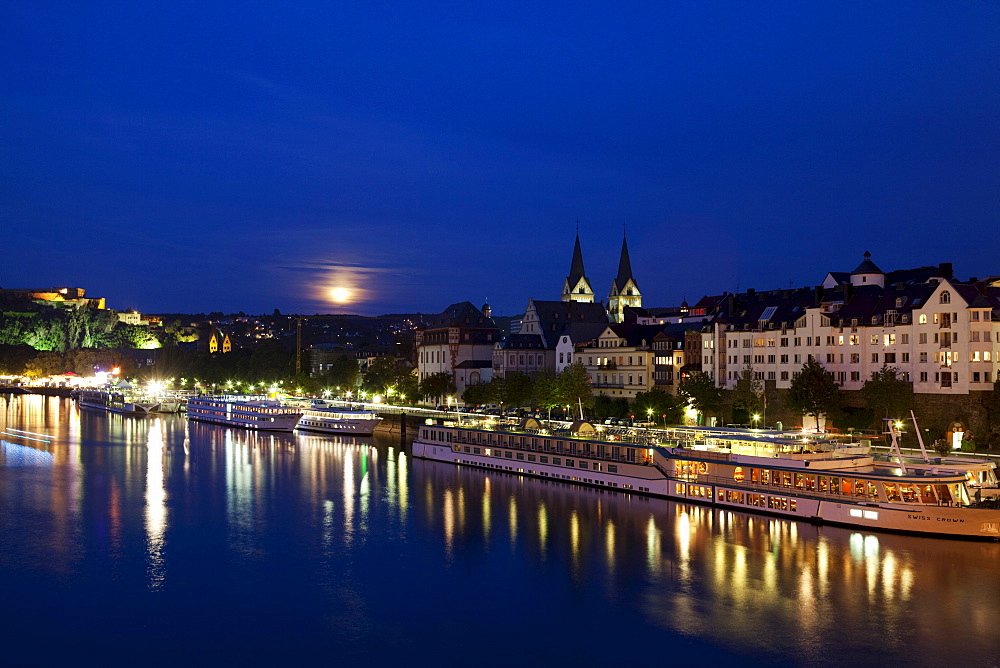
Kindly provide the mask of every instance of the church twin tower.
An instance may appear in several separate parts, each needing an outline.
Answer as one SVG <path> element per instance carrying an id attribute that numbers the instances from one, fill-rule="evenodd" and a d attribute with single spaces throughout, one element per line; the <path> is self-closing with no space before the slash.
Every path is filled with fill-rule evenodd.
<path id="1" fill-rule="evenodd" d="M 633 276 L 627 246 L 627 241 L 624 236 L 617 275 L 612 283 L 608 299 L 607 311 L 610 321 L 618 323 L 624 322 L 624 307 L 641 307 L 641 293 Z M 569 275 L 565 281 L 561 297 L 562 301 L 570 301 L 594 303 L 594 292 L 585 273 L 578 231 L 577 232 Z"/>

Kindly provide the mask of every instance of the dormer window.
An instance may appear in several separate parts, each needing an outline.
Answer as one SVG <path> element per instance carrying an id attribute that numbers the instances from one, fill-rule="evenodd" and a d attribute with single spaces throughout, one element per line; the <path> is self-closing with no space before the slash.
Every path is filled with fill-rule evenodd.
<path id="1" fill-rule="evenodd" d="M 900 298 L 896 298 L 895 302 L 896 308 L 900 308 L 903 306 L 904 300 L 903 298 L 899 297 Z"/>

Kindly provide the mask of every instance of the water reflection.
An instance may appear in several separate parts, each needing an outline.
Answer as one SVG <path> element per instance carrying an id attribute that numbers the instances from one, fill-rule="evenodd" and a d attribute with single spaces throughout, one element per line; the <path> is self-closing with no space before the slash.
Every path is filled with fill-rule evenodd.
<path id="1" fill-rule="evenodd" d="M 462 532 L 476 533 L 487 551 L 506 543 L 541 563 L 559 553 L 576 583 L 586 586 L 598 584 L 613 598 L 631 592 L 648 625 L 713 640 L 723 646 L 802 661 L 830 661 L 827 651 L 833 638 L 843 646 L 836 654 L 874 657 L 900 650 L 905 642 L 922 662 L 945 657 L 941 647 L 955 647 L 955 633 L 967 638 L 966 651 L 991 661 L 998 642 L 988 629 L 1000 622 L 1000 587 L 994 574 L 1000 546 L 993 543 L 976 543 L 884 534 L 878 535 L 588 489 L 431 462 L 416 462 L 413 473 L 424 478 L 425 496 L 444 499 L 448 509 L 442 532 L 448 545 L 468 545 Z M 483 526 L 458 527 L 446 518 L 461 511 L 450 508 L 462 488 L 471 514 L 483 518 Z M 495 535 L 495 526 L 487 530 L 489 509 L 500 502 L 508 509 L 507 535 Z M 892 629 L 891 643 L 883 637 L 884 629 Z M 453 559 L 463 558 L 455 549 Z"/>
<path id="2" fill-rule="evenodd" d="M 224 612 L 237 621 L 265 606 L 282 606 L 286 616 L 308 596 L 319 618 L 302 621 L 304 629 L 325 625 L 366 641 L 383 637 L 381 629 L 393 622 L 397 637 L 410 633 L 440 640 L 455 623 L 514 611 L 518 629 L 549 629 L 534 641 L 548 652 L 556 636 L 581 629 L 582 620 L 601 620 L 602 629 L 640 634 L 651 650 L 676 635 L 741 656 L 788 663 L 829 662 L 862 655 L 869 663 L 907 656 L 925 664 L 952 661 L 956 647 L 972 663 L 994 663 L 1000 617 L 1000 583 L 995 575 L 1000 545 L 859 532 L 714 509 L 409 458 L 397 440 L 305 434 L 262 434 L 186 422 L 182 416 L 133 418 L 79 410 L 71 402 L 24 396 L 5 403 L 0 471 L 0 572 L 9 579 L 27 565 L 62 584 L 88 579 L 154 593 L 208 591 L 205 601 L 234 601 Z M 17 433 L 49 441 L 17 440 Z"/>
<path id="3" fill-rule="evenodd" d="M 146 501 L 146 522 L 148 553 L 149 587 L 154 590 L 162 587 L 165 576 L 164 543 L 164 534 L 166 527 L 166 490 L 164 486 L 164 468 L 166 455 L 162 431 L 163 427 L 161 418 L 150 418 L 147 447 Z"/>

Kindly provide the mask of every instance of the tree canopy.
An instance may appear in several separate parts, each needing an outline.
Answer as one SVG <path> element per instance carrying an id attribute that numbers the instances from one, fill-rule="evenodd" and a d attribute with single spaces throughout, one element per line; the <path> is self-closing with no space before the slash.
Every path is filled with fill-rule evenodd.
<path id="1" fill-rule="evenodd" d="M 875 420 L 879 422 L 884 418 L 902 419 L 913 406 L 913 389 L 911 383 L 904 381 L 896 368 L 884 365 L 881 369 L 872 373 L 872 377 L 864 383 L 861 392 L 865 405 L 872 413 Z"/>
<path id="2" fill-rule="evenodd" d="M 689 399 L 693 408 L 701 414 L 721 412 L 723 403 L 723 392 L 721 388 L 717 387 L 711 375 L 704 372 L 694 372 L 682 382 L 679 388 L 681 395 Z"/>
<path id="3" fill-rule="evenodd" d="M 810 358 L 803 366 L 799 373 L 793 379 L 785 398 L 785 404 L 791 410 L 805 416 L 815 416 L 817 429 L 820 416 L 825 415 L 836 409 L 839 404 L 839 388 L 832 373 L 828 371 L 815 359 Z"/>

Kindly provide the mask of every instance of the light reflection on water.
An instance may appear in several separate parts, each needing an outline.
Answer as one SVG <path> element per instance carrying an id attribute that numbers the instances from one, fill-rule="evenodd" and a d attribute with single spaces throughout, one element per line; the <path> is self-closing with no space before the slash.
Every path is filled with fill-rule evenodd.
<path id="1" fill-rule="evenodd" d="M 640 634 L 649 644 L 607 655 L 579 650 L 582 662 L 662 656 L 658 640 L 684 638 L 702 651 L 713 649 L 739 657 L 795 663 L 908 658 L 919 664 L 949 662 L 957 649 L 972 663 L 995 663 L 1000 623 L 1000 580 L 995 576 L 1000 545 L 850 531 L 579 487 L 410 458 L 393 438 L 371 440 L 308 434 L 261 434 L 186 422 L 181 416 L 133 418 L 79 410 L 69 401 L 28 396 L 5 401 L 2 427 L 41 433 L 52 442 L 5 439 L 0 468 L 0 583 L 16 575 L 35 575 L 30 592 L 4 591 L 15 604 L 28 607 L 49 580 L 64 587 L 119 586 L 108 603 L 124 607 L 139 590 L 188 600 L 204 589 L 213 593 L 201 603 L 210 613 L 246 621 L 254 609 L 276 607 L 295 622 L 287 642 L 317 638 L 375 641 L 390 627 L 402 653 L 439 646 L 444 618 L 456 624 L 483 618 L 519 633 L 523 645 L 540 656 L 563 647 L 557 639 L 599 619 L 602 633 Z M 17 461 L 10 451 L 34 452 L 42 459 Z M 131 629 L 141 639 L 153 626 Z"/>

